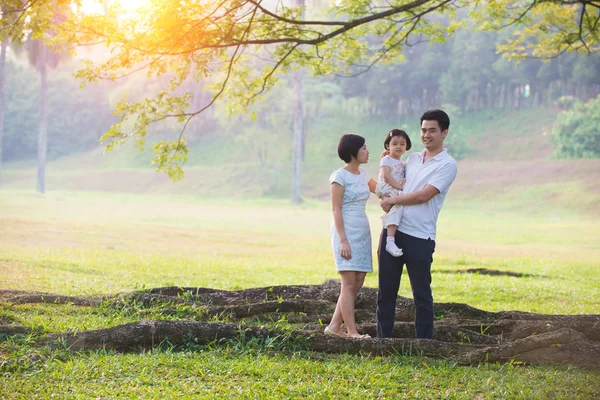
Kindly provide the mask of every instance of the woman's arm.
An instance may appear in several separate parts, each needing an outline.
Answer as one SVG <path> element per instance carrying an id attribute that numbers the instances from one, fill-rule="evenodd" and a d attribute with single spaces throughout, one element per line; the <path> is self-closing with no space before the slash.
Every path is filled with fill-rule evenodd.
<path id="1" fill-rule="evenodd" d="M 368 182 L 368 186 L 371 193 L 375 193 L 375 191 L 377 186 L 377 182 L 375 180 L 371 179 Z"/>
<path id="2" fill-rule="evenodd" d="M 351 250 L 345 233 L 343 217 L 342 216 L 342 201 L 345 188 L 334 181 L 331 185 L 331 193 L 333 217 L 334 221 L 334 226 L 340 240 L 340 254 L 343 258 L 348 260 L 351 259 Z"/>
<path id="3" fill-rule="evenodd" d="M 391 168 L 388 166 L 382 166 L 383 172 L 383 177 L 386 182 L 387 183 L 391 186 L 397 189 L 402 190 L 404 186 L 404 182 L 399 182 L 392 177 L 391 172 Z"/>

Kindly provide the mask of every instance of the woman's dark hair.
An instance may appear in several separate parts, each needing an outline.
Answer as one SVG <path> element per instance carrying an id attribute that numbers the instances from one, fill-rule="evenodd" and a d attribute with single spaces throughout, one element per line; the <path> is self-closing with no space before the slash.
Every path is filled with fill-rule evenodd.
<path id="1" fill-rule="evenodd" d="M 392 129 L 386 136 L 384 143 L 384 148 L 389 151 L 389 145 L 393 137 L 397 136 L 405 138 L 407 146 L 406 145 L 406 150 L 410 150 L 412 146 L 411 141 L 409 137 L 405 131 L 398 129 Z"/>
<path id="2" fill-rule="evenodd" d="M 450 124 L 450 120 L 448 115 L 444 111 L 437 109 L 429 110 L 425 112 L 422 116 L 420 120 L 421 125 L 424 120 L 432 121 L 436 120 L 442 132 L 449 129 Z"/>
<path id="3" fill-rule="evenodd" d="M 338 146 L 338 155 L 344 162 L 349 163 L 352 159 L 352 157 L 357 157 L 358 152 L 362 147 L 365 143 L 365 139 L 362 136 L 354 134 L 345 134 L 340 138 Z"/>

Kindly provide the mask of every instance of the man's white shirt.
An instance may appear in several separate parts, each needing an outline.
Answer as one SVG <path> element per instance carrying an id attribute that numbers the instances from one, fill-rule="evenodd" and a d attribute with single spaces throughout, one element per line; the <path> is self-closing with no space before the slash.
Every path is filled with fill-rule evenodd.
<path id="1" fill-rule="evenodd" d="M 423 204 L 405 206 L 401 221 L 398 227 L 399 231 L 418 238 L 435 240 L 437 219 L 447 193 L 457 174 L 457 163 L 448 153 L 446 148 L 439 154 L 423 163 L 423 158 L 425 154 L 425 150 L 410 155 L 406 164 L 406 181 L 403 193 L 405 195 L 422 189 L 428 184 L 434 186 L 440 192 L 427 202 Z"/>

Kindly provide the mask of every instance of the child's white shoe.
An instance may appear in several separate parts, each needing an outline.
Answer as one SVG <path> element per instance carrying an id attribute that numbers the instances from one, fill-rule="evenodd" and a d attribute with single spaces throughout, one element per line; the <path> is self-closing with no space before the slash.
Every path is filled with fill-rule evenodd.
<path id="1" fill-rule="evenodd" d="M 399 257 L 403 255 L 403 253 L 402 249 L 397 247 L 395 243 L 387 243 L 386 246 L 386 251 L 395 257 Z"/>

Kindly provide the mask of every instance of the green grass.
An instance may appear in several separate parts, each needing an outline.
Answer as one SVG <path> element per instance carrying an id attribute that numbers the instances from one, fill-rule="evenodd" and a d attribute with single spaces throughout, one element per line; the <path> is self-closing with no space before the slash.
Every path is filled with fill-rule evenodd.
<path id="1" fill-rule="evenodd" d="M 516 366 L 483 365 L 478 367 L 460 367 L 444 362 L 425 363 L 419 358 L 395 357 L 325 356 L 304 354 L 263 354 L 259 352 L 238 351 L 235 347 L 193 352 L 155 351 L 139 355 L 102 353 L 85 354 L 52 363 L 46 368 L 31 372 L 24 377 L 20 374 L 13 374 L 0 381 L 0 389 L 11 389 L 20 384 L 24 388 L 18 392 L 22 398 L 152 398 L 383 398 L 403 398 L 436 399 L 443 398 L 474 399 L 593 398 L 598 393 L 594 375 L 573 370 L 548 368 L 524 368 Z M 43 379 L 44 385 L 34 383 Z M 578 394 L 571 388 L 579 388 Z"/>
<path id="2" fill-rule="evenodd" d="M 60 191 L 40 196 L 17 190 L 1 190 L 0 195 L 0 289 L 35 290 L 74 295 L 113 294 L 154 287 L 177 285 L 233 289 L 291 284 L 319 284 L 336 276 L 329 247 L 330 206 L 328 202 L 310 201 L 297 208 L 282 200 L 202 199 L 190 196 L 133 195 Z M 432 398 L 483 399 L 528 398 L 589 399 L 600 396 L 599 373 L 567 367 L 486 364 L 467 367 L 448 362 L 394 354 L 384 357 L 317 354 L 283 344 L 279 352 L 263 344 L 228 341 L 201 347 L 191 343 L 186 349 L 170 347 L 168 343 L 146 353 L 72 352 L 66 349 L 52 350 L 37 346 L 35 341 L 46 333 L 95 329 L 146 319 L 195 318 L 196 310 L 187 308 L 115 309 L 107 307 L 83 308 L 68 305 L 0 305 L 0 324 L 26 325 L 35 329 L 34 335 L 1 339 L 0 361 L 11 361 L 1 367 L 0 398 L 207 398 L 216 397 L 269 398 L 306 397 L 329 398 Z M 515 213 L 513 208 L 449 199 L 441 215 L 433 272 L 434 297 L 437 302 L 463 302 L 489 311 L 514 310 L 559 314 L 600 313 L 600 234 L 597 215 L 563 210 L 556 212 L 541 204 L 539 213 Z M 522 278 L 457 272 L 471 267 L 527 274 Z M 368 207 L 375 244 L 380 212 L 374 203 Z M 411 296 L 407 278 L 402 280 L 400 295 Z M 368 275 L 366 286 L 377 287 L 376 273 Z M 41 354 L 41 361 L 20 358 L 31 353 Z"/>

